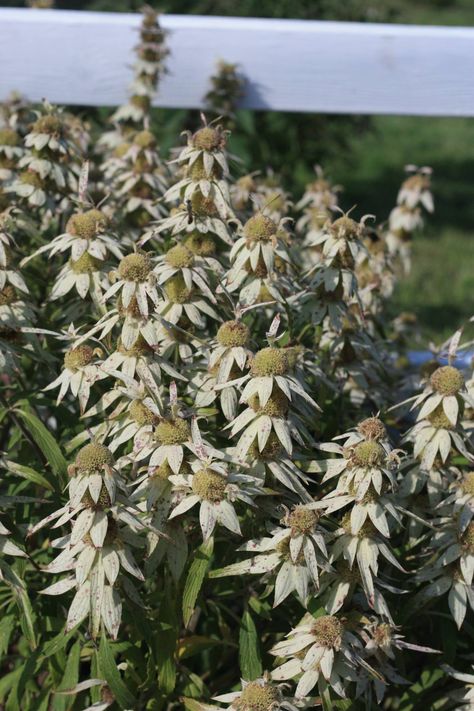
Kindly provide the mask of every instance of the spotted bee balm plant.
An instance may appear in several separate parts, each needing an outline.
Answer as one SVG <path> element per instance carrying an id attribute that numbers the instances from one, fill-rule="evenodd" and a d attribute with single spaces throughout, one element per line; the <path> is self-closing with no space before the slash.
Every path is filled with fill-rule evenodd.
<path id="1" fill-rule="evenodd" d="M 443 709 L 471 707 L 473 678 L 470 668 L 473 612 L 474 534 L 473 374 L 463 357 L 473 345 L 458 331 L 418 370 L 408 364 L 409 316 L 392 317 L 388 306 L 396 281 L 410 268 L 410 250 L 424 212 L 433 212 L 429 169 L 410 166 L 390 216 L 374 216 L 344 203 L 343 194 L 320 169 L 300 197 L 267 166 L 243 166 L 229 151 L 240 124 L 235 102 L 245 86 L 237 66 L 221 63 L 206 100 L 210 109 L 167 157 L 161 154 L 150 107 L 167 59 L 166 38 L 152 9 L 145 8 L 129 100 L 112 115 L 107 131 L 47 103 L 35 108 L 17 97 L 2 106 L 0 131 L 0 399 L 2 490 L 0 494 L 0 706 L 7 711 L 95 709 L 271 711 L 305 709 Z"/>

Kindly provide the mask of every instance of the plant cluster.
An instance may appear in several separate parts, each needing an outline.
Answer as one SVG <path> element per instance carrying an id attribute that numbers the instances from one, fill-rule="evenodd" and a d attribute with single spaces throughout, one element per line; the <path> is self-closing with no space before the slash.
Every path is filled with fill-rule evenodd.
<path id="1" fill-rule="evenodd" d="M 273 172 L 232 176 L 227 148 L 229 133 L 218 121 L 202 123 L 165 164 L 146 118 L 166 54 L 155 13 L 145 10 L 131 99 L 114 114 L 114 129 L 97 138 L 78 118 L 47 104 L 35 111 L 16 97 L 2 107 L 0 131 L 0 394 L 2 490 L 0 500 L 0 664 L 0 702 L 5 709 L 107 709 L 270 711 L 308 708 L 411 709 L 412 688 L 420 689 L 419 701 L 451 709 L 452 688 L 466 706 L 472 698 L 473 676 L 464 672 L 474 609 L 474 453 L 473 446 L 474 378 L 469 368 L 461 368 L 461 331 L 440 347 L 417 373 L 406 358 L 414 323 L 406 314 L 391 321 L 386 307 L 396 283 L 409 267 L 411 238 L 420 227 L 422 210 L 433 211 L 429 170 L 411 168 L 387 223 L 340 205 L 340 192 L 318 167 L 302 198 L 290 195 Z"/>

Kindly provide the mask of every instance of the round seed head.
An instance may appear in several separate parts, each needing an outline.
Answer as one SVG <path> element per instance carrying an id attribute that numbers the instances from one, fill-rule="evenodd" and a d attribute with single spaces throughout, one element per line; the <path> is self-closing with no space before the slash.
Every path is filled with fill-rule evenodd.
<path id="1" fill-rule="evenodd" d="M 356 535 L 360 538 L 368 537 L 371 538 L 377 535 L 377 530 L 373 523 L 368 518 L 366 520 Z M 341 521 L 341 526 L 348 535 L 354 535 L 352 532 L 351 518 L 351 514 L 349 510 L 343 517 Z"/>
<path id="2" fill-rule="evenodd" d="M 155 468 L 150 476 L 155 477 L 159 479 L 166 480 L 174 473 L 169 464 L 167 460 L 160 465 L 160 466 Z"/>
<path id="3" fill-rule="evenodd" d="M 268 460 L 275 460 L 281 455 L 283 448 L 276 434 L 272 431 L 262 451 L 259 450 L 257 438 L 254 440 L 248 451 L 249 456 L 251 459 Z"/>
<path id="4" fill-rule="evenodd" d="M 81 274 L 92 273 L 100 270 L 101 265 L 103 264 L 103 260 L 100 260 L 92 256 L 88 252 L 84 252 L 78 260 L 74 261 L 71 258 L 70 262 L 70 266 L 73 272 L 77 274 Z"/>
<path id="5" fill-rule="evenodd" d="M 118 269 L 119 275 L 123 280 L 137 282 L 145 282 L 152 268 L 151 260 L 146 253 L 134 253 L 126 256 L 121 260 Z"/>
<path id="6" fill-rule="evenodd" d="M 172 445 L 181 444 L 189 440 L 191 432 L 188 421 L 182 418 L 178 417 L 176 419 L 162 420 L 157 426 L 155 430 L 155 436 L 161 445 Z"/>
<path id="7" fill-rule="evenodd" d="M 139 174 L 143 174 L 153 172 L 153 166 L 145 155 L 140 155 L 136 157 L 133 163 L 133 169 L 134 173 Z M 135 196 L 140 197 L 146 198 L 151 197 L 150 185 L 138 184 L 130 190 Z"/>
<path id="8" fill-rule="evenodd" d="M 288 360 L 290 370 L 294 370 L 298 362 L 298 359 L 302 356 L 304 351 L 304 347 L 300 345 L 295 346 L 290 346 L 285 348 L 285 352 Z"/>
<path id="9" fill-rule="evenodd" d="M 72 349 L 71 349 L 65 353 L 64 362 L 65 367 L 74 372 L 76 372 L 79 368 L 89 365 L 93 359 L 94 355 L 93 349 L 89 346 L 85 345 L 81 345 Z"/>
<path id="10" fill-rule="evenodd" d="M 20 137 L 18 133 L 14 130 L 9 128 L 2 128 L 0 131 L 0 145 L 13 147 L 20 145 Z"/>
<path id="11" fill-rule="evenodd" d="M 360 422 L 357 428 L 358 432 L 363 435 L 366 440 L 370 440 L 377 441 L 386 437 L 386 430 L 384 425 L 382 421 L 375 417 L 369 417 Z"/>
<path id="12" fill-rule="evenodd" d="M 202 499 L 213 502 L 218 502 L 223 500 L 227 483 L 226 477 L 210 469 L 205 468 L 197 471 L 194 475 L 192 481 L 192 489 L 194 493 Z"/>
<path id="13" fill-rule="evenodd" d="M 191 290 L 188 289 L 181 274 L 177 274 L 169 279 L 164 286 L 164 290 L 168 301 L 174 304 L 180 304 L 188 302 L 191 296 Z"/>
<path id="14" fill-rule="evenodd" d="M 359 237 L 362 230 L 361 225 L 346 215 L 344 215 L 331 223 L 330 229 L 339 237 L 349 239 L 353 239 Z"/>
<path id="15" fill-rule="evenodd" d="M 191 199 L 191 203 L 193 212 L 199 216 L 214 216 L 218 214 L 218 211 L 215 202 L 209 197 L 204 197 L 201 192 L 194 192 L 194 193 Z"/>
<path id="16" fill-rule="evenodd" d="M 145 112 L 149 111 L 151 107 L 151 101 L 150 97 L 143 95 L 135 95 L 131 97 L 130 102 L 132 105 L 140 109 Z"/>
<path id="17" fill-rule="evenodd" d="M 249 328 L 243 322 L 232 320 L 226 322 L 221 325 L 217 333 L 217 340 L 220 345 L 226 347 L 245 347 L 248 342 L 250 334 Z"/>
<path id="18" fill-rule="evenodd" d="M 222 175 L 222 168 L 215 160 L 209 173 L 206 171 L 202 157 L 199 157 L 192 165 L 189 174 L 192 180 L 196 181 L 205 180 L 219 179 Z"/>
<path id="19" fill-rule="evenodd" d="M 408 190 L 412 190 L 419 191 L 429 189 L 430 185 L 430 179 L 428 175 L 416 174 L 408 177 L 403 183 L 403 188 Z"/>
<path id="20" fill-rule="evenodd" d="M 258 213 L 250 218 L 245 224 L 243 229 L 244 235 L 248 240 L 257 241 L 264 241 L 262 242 L 270 241 L 275 235 L 277 230 L 277 226 L 273 220 L 261 213 Z"/>
<path id="21" fill-rule="evenodd" d="M 273 296 L 265 284 L 262 284 L 261 286 L 255 303 L 264 303 L 275 300 Z"/>
<path id="22" fill-rule="evenodd" d="M 351 584 L 360 583 L 360 574 L 356 566 L 351 569 L 348 564 L 346 560 L 342 560 L 335 566 L 337 573 L 338 577 L 343 581 Z"/>
<path id="23" fill-rule="evenodd" d="M 445 413 L 441 402 L 428 416 L 429 422 L 436 428 L 449 430 L 453 429 L 453 425 Z"/>
<path id="24" fill-rule="evenodd" d="M 86 491 L 81 500 L 87 508 L 103 509 L 109 507 L 111 503 L 110 497 L 106 488 L 104 485 L 102 485 L 99 496 L 97 502 L 94 501 L 88 489 L 87 491 Z"/>
<path id="25" fill-rule="evenodd" d="M 13 303 L 17 300 L 15 289 L 10 285 L 6 285 L 0 292 L 0 306 L 4 306 L 9 305 Z"/>
<path id="26" fill-rule="evenodd" d="M 225 135 L 217 128 L 207 126 L 198 130 L 192 137 L 192 144 L 194 148 L 211 152 L 214 151 L 219 150 L 224 147 L 226 142 Z"/>
<path id="27" fill-rule="evenodd" d="M 216 249 L 216 245 L 214 240 L 210 235 L 197 232 L 190 235 L 185 241 L 185 245 L 193 254 L 204 257 L 215 255 Z"/>
<path id="28" fill-rule="evenodd" d="M 61 134 L 62 130 L 62 123 L 60 119 L 56 116 L 50 115 L 46 115 L 38 118 L 33 124 L 31 128 L 31 132 L 48 134 L 50 135 Z"/>
<path id="29" fill-rule="evenodd" d="M 101 210 L 92 209 L 86 212 L 72 216 L 67 223 L 66 230 L 69 234 L 77 236 L 84 239 L 92 239 L 98 234 L 104 231 L 108 223 L 108 219 Z"/>
<path id="30" fill-rule="evenodd" d="M 133 143 L 138 146 L 145 149 L 150 148 L 154 148 L 156 145 L 156 139 L 152 132 L 147 130 L 144 130 L 137 133 L 133 138 Z"/>
<path id="31" fill-rule="evenodd" d="M 36 188 L 40 188 L 40 189 L 44 187 L 44 182 L 38 173 L 31 170 L 29 170 L 20 174 L 19 178 L 21 183 L 30 185 Z"/>
<path id="32" fill-rule="evenodd" d="M 121 143 L 117 146 L 116 147 L 113 152 L 113 156 L 117 158 L 123 158 L 130 149 L 130 144 L 125 142 Z"/>
<path id="33" fill-rule="evenodd" d="M 268 682 L 259 683 L 258 681 L 252 681 L 245 686 L 239 698 L 234 701 L 233 706 L 237 711 L 273 711 L 278 703 L 281 697 L 279 690 Z"/>
<path id="34" fill-rule="evenodd" d="M 374 441 L 364 441 L 356 445 L 352 455 L 354 463 L 358 466 L 363 467 L 371 467 L 379 465 L 385 460 L 385 452 L 381 445 Z"/>
<path id="35" fill-rule="evenodd" d="M 289 363 L 285 350 L 273 347 L 267 347 L 257 352 L 252 362 L 251 370 L 253 375 L 260 377 L 274 375 L 283 375 L 287 373 L 289 369 Z"/>
<path id="36" fill-rule="evenodd" d="M 291 555 L 290 544 L 291 536 L 289 535 L 282 539 L 276 546 L 276 550 L 284 560 L 293 562 L 295 564 L 302 566 L 305 562 L 304 552 L 302 548 L 295 560 Z"/>
<path id="37" fill-rule="evenodd" d="M 122 296 L 120 293 L 117 299 L 117 308 L 120 315 L 123 318 L 129 315 L 139 319 L 141 318 L 141 310 L 135 294 L 131 299 L 127 307 L 124 307 L 123 304 Z"/>
<path id="38" fill-rule="evenodd" d="M 461 542 L 463 548 L 470 554 L 474 554 L 474 522 L 471 522 L 468 526 L 462 537 Z"/>
<path id="39" fill-rule="evenodd" d="M 258 394 L 253 395 L 249 400 L 248 403 L 252 409 L 260 414 L 264 414 L 273 417 L 282 417 L 287 413 L 289 404 L 288 398 L 285 395 L 279 388 L 274 388 L 270 397 L 263 408 L 260 406 L 260 402 Z"/>
<path id="40" fill-rule="evenodd" d="M 142 401 L 137 399 L 132 401 L 129 408 L 129 415 L 137 424 L 142 425 L 154 425 L 158 422 L 158 417 L 148 408 L 144 405 Z"/>
<path id="41" fill-rule="evenodd" d="M 474 497 L 474 471 L 470 471 L 464 475 L 460 485 L 463 493 L 468 494 Z"/>
<path id="42" fill-rule="evenodd" d="M 190 249 L 185 246 L 181 245 L 177 245 L 168 250 L 166 254 L 166 262 L 171 266 L 175 268 L 189 268 L 193 265 L 194 261 L 194 256 Z"/>
<path id="43" fill-rule="evenodd" d="M 376 626 L 373 632 L 374 641 L 378 647 L 384 647 L 386 648 L 391 646 L 392 638 L 392 629 L 390 625 L 386 623 L 383 623 Z"/>
<path id="44" fill-rule="evenodd" d="M 309 534 L 314 530 L 319 518 L 318 512 L 307 508 L 302 505 L 296 505 L 289 513 L 286 518 L 287 525 L 291 527 L 293 533 Z"/>
<path id="45" fill-rule="evenodd" d="M 337 649 L 340 647 L 342 635 L 344 631 L 344 626 L 340 619 L 332 615 L 324 615 L 315 620 L 312 627 L 312 633 L 319 645 L 331 648 Z"/>
<path id="46" fill-rule="evenodd" d="M 443 395 L 454 395 L 464 386 L 464 379 L 462 373 L 457 368 L 448 365 L 437 368 L 431 376 L 430 381 L 431 385 L 436 392 Z"/>
<path id="47" fill-rule="evenodd" d="M 104 540 L 103 547 L 111 545 L 119 541 L 120 540 L 119 529 L 116 521 L 110 513 L 107 516 L 107 531 Z M 83 542 L 92 547 L 95 547 L 89 532 L 82 537 Z"/>
<path id="48" fill-rule="evenodd" d="M 117 347 L 118 351 L 123 354 L 130 357 L 142 357 L 153 353 L 153 349 L 147 342 L 140 333 L 136 340 L 130 349 L 126 349 L 120 341 L 118 342 Z"/>
<path id="49" fill-rule="evenodd" d="M 254 176 L 250 174 L 246 174 L 240 178 L 236 182 L 236 186 L 243 191 L 252 192 L 256 190 L 256 185 Z"/>
<path id="50" fill-rule="evenodd" d="M 103 469 L 104 465 L 113 466 L 114 460 L 112 452 L 104 445 L 96 443 L 89 443 L 82 448 L 78 453 L 76 457 L 75 464 L 78 471 L 82 473 L 87 472 L 98 472 Z"/>

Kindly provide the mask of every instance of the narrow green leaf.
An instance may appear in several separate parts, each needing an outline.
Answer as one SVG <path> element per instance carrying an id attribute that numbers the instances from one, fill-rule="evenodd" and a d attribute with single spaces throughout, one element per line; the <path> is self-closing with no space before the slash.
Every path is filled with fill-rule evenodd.
<path id="1" fill-rule="evenodd" d="M 77 640 L 71 648 L 69 652 L 63 677 L 57 691 L 66 690 L 72 688 L 78 683 L 79 677 L 79 669 L 81 646 L 80 640 Z M 65 711 L 73 705 L 75 699 L 71 699 L 64 696 L 55 696 L 52 705 L 52 711 Z"/>
<path id="2" fill-rule="evenodd" d="M 176 664 L 175 659 L 178 636 L 178 626 L 177 595 L 171 583 L 166 586 L 164 596 L 159 609 L 159 616 L 160 622 L 157 637 L 156 653 L 159 671 L 158 675 L 159 687 L 165 694 L 169 694 L 174 690 L 176 681 Z"/>
<path id="3" fill-rule="evenodd" d="M 5 615 L 0 621 L 0 658 L 7 652 L 12 631 L 14 629 L 16 620 L 14 615 Z"/>
<path id="4" fill-rule="evenodd" d="M 184 705 L 185 709 L 189 711 L 217 711 L 220 707 L 216 705 L 207 704 L 188 697 L 182 697 L 181 701 Z"/>
<path id="5" fill-rule="evenodd" d="M 17 684 L 20 677 L 23 672 L 24 664 L 17 668 L 13 671 L 5 674 L 0 679 L 0 702 L 4 701 L 7 694 L 13 686 Z"/>
<path id="6" fill-rule="evenodd" d="M 19 463 L 11 461 L 6 461 L 5 463 L 8 470 L 17 475 L 32 482 L 33 483 L 53 492 L 56 486 L 48 480 L 45 475 L 38 472 L 32 468 Z"/>
<path id="7" fill-rule="evenodd" d="M 29 643 L 31 649 L 36 649 L 36 640 L 34 618 L 34 614 L 29 597 L 25 589 L 21 589 L 16 592 L 18 604 L 22 613 L 21 618 L 21 623 L 22 629 Z"/>
<path id="8" fill-rule="evenodd" d="M 45 456 L 54 474 L 61 478 L 63 484 L 67 484 L 67 462 L 62 453 L 54 437 L 37 417 L 31 412 L 19 409 L 15 409 L 15 413 L 22 419 L 32 437 Z"/>
<path id="9" fill-rule="evenodd" d="M 127 709 L 136 708 L 135 699 L 123 681 L 117 668 L 110 645 L 104 633 L 100 643 L 99 652 L 100 678 L 105 678 L 117 702 L 122 709 Z"/>
<path id="10" fill-rule="evenodd" d="M 214 545 L 213 538 L 205 542 L 197 549 L 195 557 L 190 567 L 186 581 L 183 594 L 183 605 L 182 605 L 184 625 L 187 627 L 193 613 L 198 595 L 201 589 L 208 568 Z"/>
<path id="11" fill-rule="evenodd" d="M 62 629 L 55 637 L 50 640 L 43 646 L 42 653 L 45 658 L 48 658 L 56 654 L 63 649 L 67 645 L 69 641 L 77 632 L 77 627 L 66 634 Z"/>
<path id="12" fill-rule="evenodd" d="M 247 681 L 251 681 L 262 675 L 262 665 L 257 631 L 252 616 L 247 609 L 243 614 L 240 627 L 239 642 L 239 660 L 242 678 Z"/>
<path id="13" fill-rule="evenodd" d="M 196 635 L 192 635 L 184 638 L 178 644 L 177 653 L 178 659 L 185 659 L 217 645 L 221 645 L 226 642 L 217 639 L 205 636 Z"/>

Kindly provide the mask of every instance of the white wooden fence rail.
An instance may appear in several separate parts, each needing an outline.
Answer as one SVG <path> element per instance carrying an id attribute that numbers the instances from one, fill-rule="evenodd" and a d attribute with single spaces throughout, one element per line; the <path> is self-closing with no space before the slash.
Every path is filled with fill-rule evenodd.
<path id="1" fill-rule="evenodd" d="M 276 20 L 164 15 L 161 23 L 169 33 L 169 73 L 162 82 L 156 105 L 164 107 L 200 107 L 217 59 L 236 62 L 249 80 L 242 106 L 255 109 L 314 112 L 474 116 L 474 28 L 457 28 L 285 20 Z M 132 49 L 136 43 L 140 17 L 136 14 L 97 13 L 74 11 L 0 9 L 0 101 L 15 89 L 32 100 L 48 99 L 59 104 L 116 105 L 124 101 L 131 76 Z"/>

